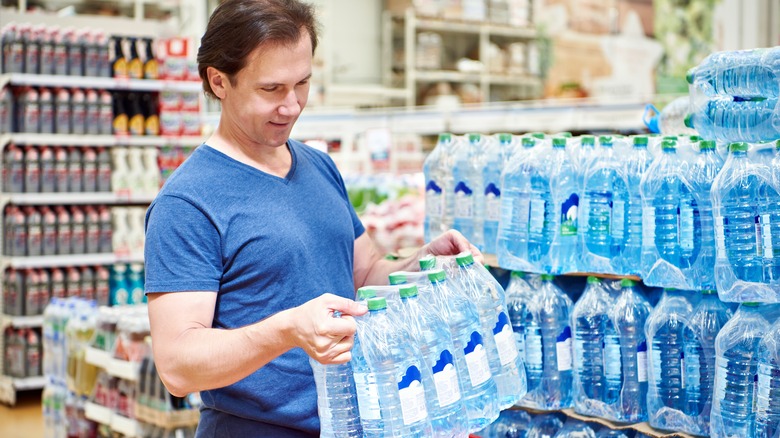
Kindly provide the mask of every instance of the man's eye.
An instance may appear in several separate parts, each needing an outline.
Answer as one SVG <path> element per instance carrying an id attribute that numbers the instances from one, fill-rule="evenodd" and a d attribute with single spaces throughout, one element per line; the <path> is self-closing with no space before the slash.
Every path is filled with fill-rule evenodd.
<path id="1" fill-rule="evenodd" d="M 265 87 L 261 90 L 268 92 L 273 92 L 277 90 L 277 87 Z"/>

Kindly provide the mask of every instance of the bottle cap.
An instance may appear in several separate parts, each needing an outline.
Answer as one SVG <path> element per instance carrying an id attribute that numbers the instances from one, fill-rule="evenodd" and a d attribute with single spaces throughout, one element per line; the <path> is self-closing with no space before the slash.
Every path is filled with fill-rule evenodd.
<path id="1" fill-rule="evenodd" d="M 636 146 L 642 146 L 646 147 L 648 144 L 648 137 L 646 136 L 635 136 L 633 139 L 633 145 Z"/>
<path id="2" fill-rule="evenodd" d="M 717 294 L 717 291 L 713 289 L 704 289 L 706 290 L 702 290 L 702 294 L 705 295 L 713 295 Z"/>
<path id="3" fill-rule="evenodd" d="M 703 140 L 699 142 L 699 146 L 700 150 L 715 150 L 716 148 L 716 142 L 712 140 Z"/>
<path id="4" fill-rule="evenodd" d="M 511 277 L 521 278 L 525 278 L 526 277 L 526 273 L 522 271 L 511 271 Z"/>
<path id="5" fill-rule="evenodd" d="M 776 147 L 775 145 L 776 150 L 779 149 L 780 149 L 780 140 L 779 138 L 776 142 Z"/>
<path id="6" fill-rule="evenodd" d="M 601 281 L 598 277 L 592 276 L 588 276 L 587 279 L 587 284 L 600 284 L 601 282 Z"/>
<path id="7" fill-rule="evenodd" d="M 435 268 L 436 264 L 436 260 L 434 256 L 432 255 L 426 255 L 419 260 L 420 269 L 423 270 L 429 270 Z"/>
<path id="8" fill-rule="evenodd" d="M 357 300 L 364 300 L 376 297 L 376 290 L 369 286 L 365 286 L 358 289 L 357 294 Z"/>
<path id="9" fill-rule="evenodd" d="M 565 148 L 566 144 L 566 138 L 560 137 L 557 137 L 553 138 L 552 143 L 553 147 L 558 148 Z"/>
<path id="10" fill-rule="evenodd" d="M 401 272 L 396 272 L 389 274 L 389 284 L 392 285 L 397 285 L 407 283 L 407 279 L 406 274 L 405 274 Z"/>
<path id="11" fill-rule="evenodd" d="M 522 146 L 525 147 L 531 147 L 535 146 L 536 142 L 536 139 L 532 137 L 523 137 L 522 140 Z"/>
<path id="12" fill-rule="evenodd" d="M 689 69 L 686 75 L 686 80 L 688 84 L 693 84 L 695 76 L 695 68 L 690 68 L 692 69 Z"/>
<path id="13" fill-rule="evenodd" d="M 687 114 L 686 115 L 684 119 L 684 125 L 689 128 L 694 129 L 693 118 L 693 114 L 689 114 L 691 113 Z"/>
<path id="14" fill-rule="evenodd" d="M 702 140 L 702 137 L 698 135 L 690 135 L 689 138 L 691 142 L 698 142 Z"/>
<path id="15" fill-rule="evenodd" d="M 745 142 L 734 142 L 729 145 L 729 150 L 732 152 L 747 152 L 748 148 L 748 144 Z"/>
<path id="16" fill-rule="evenodd" d="M 418 295 L 418 289 L 416 285 L 412 284 L 413 285 L 405 285 L 399 288 L 399 293 L 401 298 L 405 298 L 414 297 Z"/>
<path id="17" fill-rule="evenodd" d="M 513 139 L 513 135 L 509 133 L 498 133 L 497 136 L 499 140 L 499 142 L 504 144 L 509 143 L 511 143 Z"/>
<path id="18" fill-rule="evenodd" d="M 663 151 L 676 151 L 676 147 L 677 145 L 676 140 L 668 139 L 665 138 L 662 142 L 661 146 Z"/>
<path id="19" fill-rule="evenodd" d="M 634 281 L 630 279 L 625 278 L 621 280 L 621 287 L 634 287 L 636 283 Z"/>
<path id="20" fill-rule="evenodd" d="M 554 278 L 555 277 L 551 274 L 541 274 L 540 278 L 541 278 L 542 281 L 552 281 Z"/>
<path id="21" fill-rule="evenodd" d="M 742 306 L 751 307 L 758 307 L 759 305 L 759 303 L 757 302 L 746 302 L 742 303 Z"/>
<path id="22" fill-rule="evenodd" d="M 468 251 L 466 251 L 461 253 L 456 256 L 456 262 L 457 262 L 459 266 L 467 266 L 474 263 L 473 255 Z"/>
<path id="23" fill-rule="evenodd" d="M 482 135 L 478 133 L 469 133 L 466 135 L 469 142 L 472 143 L 478 143 L 482 140 Z"/>
<path id="24" fill-rule="evenodd" d="M 573 136 L 571 132 L 565 131 L 557 134 L 557 136 L 558 136 L 566 138 L 572 138 Z"/>
<path id="25" fill-rule="evenodd" d="M 428 277 L 431 282 L 435 282 L 442 281 L 446 279 L 446 275 L 444 271 L 441 269 L 436 269 L 428 272 Z"/>
<path id="26" fill-rule="evenodd" d="M 438 137 L 438 142 L 441 143 L 449 143 L 452 139 L 452 134 L 450 133 L 440 133 Z"/>
<path id="27" fill-rule="evenodd" d="M 542 132 L 532 132 L 530 135 L 535 138 L 538 139 L 544 139 L 546 135 Z"/>
<path id="28" fill-rule="evenodd" d="M 388 308 L 387 307 L 386 297 L 376 297 L 368 299 L 367 303 L 369 311 L 375 311 L 384 309 Z"/>
<path id="29" fill-rule="evenodd" d="M 595 136 L 585 135 L 581 137 L 581 143 L 582 145 L 593 146 L 595 145 Z"/>
<path id="30" fill-rule="evenodd" d="M 613 138 L 610 136 L 600 136 L 599 138 L 599 142 L 601 146 L 604 146 L 611 147 L 613 143 Z"/>

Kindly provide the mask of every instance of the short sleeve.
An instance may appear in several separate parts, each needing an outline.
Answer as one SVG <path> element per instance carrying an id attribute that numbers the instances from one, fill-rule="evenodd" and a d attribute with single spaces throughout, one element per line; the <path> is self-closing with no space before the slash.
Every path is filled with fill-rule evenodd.
<path id="1" fill-rule="evenodd" d="M 188 201 L 176 196 L 166 195 L 157 198 L 147 211 L 145 229 L 145 293 L 193 291 L 219 291 L 222 272 L 221 240 L 219 231 L 212 220 L 201 210 Z"/>

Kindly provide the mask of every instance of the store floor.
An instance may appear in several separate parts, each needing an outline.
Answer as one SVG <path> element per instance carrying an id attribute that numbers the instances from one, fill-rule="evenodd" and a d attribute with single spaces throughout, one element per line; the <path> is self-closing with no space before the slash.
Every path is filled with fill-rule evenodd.
<path id="1" fill-rule="evenodd" d="M 25 391 L 17 393 L 17 402 L 13 407 L 0 403 L 0 437 L 7 438 L 36 438 L 44 436 L 44 424 L 41 405 L 41 390 L 34 391 Z"/>

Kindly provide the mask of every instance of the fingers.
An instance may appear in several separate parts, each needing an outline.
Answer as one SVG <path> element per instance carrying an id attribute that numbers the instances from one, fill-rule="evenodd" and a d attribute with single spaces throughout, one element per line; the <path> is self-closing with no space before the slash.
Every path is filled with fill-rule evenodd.
<path id="1" fill-rule="evenodd" d="M 366 306 L 353 300 L 326 293 L 324 296 L 328 300 L 326 304 L 329 309 L 334 312 L 338 312 L 342 315 L 360 316 L 368 312 L 368 310 Z"/>
<path id="2" fill-rule="evenodd" d="M 354 336 L 345 336 L 337 342 L 331 344 L 328 349 L 322 352 L 315 351 L 312 357 L 319 362 L 323 364 L 341 364 L 351 361 L 351 350 L 354 345 Z"/>

